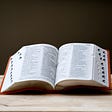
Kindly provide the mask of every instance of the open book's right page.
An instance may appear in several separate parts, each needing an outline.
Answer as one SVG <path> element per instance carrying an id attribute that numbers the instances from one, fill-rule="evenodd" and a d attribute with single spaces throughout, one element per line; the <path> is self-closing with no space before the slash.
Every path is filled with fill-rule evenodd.
<path id="1" fill-rule="evenodd" d="M 86 43 L 69 43 L 64 45 L 59 48 L 59 53 L 58 64 L 57 68 L 56 81 L 55 80 L 56 87 L 61 87 L 59 88 L 68 87 L 79 85 L 90 86 L 98 86 L 102 87 L 104 86 L 108 87 L 108 74 L 107 55 L 107 51 L 101 48 L 96 46 L 97 45 Z M 99 54 L 101 51 L 101 57 Z M 99 50 L 100 48 L 100 52 Z M 102 70 L 104 71 L 101 71 Z"/>

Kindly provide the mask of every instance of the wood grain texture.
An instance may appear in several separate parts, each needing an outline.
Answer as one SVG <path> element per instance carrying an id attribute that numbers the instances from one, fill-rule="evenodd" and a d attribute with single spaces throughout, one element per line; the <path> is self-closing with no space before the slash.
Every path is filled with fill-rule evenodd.
<path id="1" fill-rule="evenodd" d="M 9 111 L 78 111 L 82 112 L 87 111 L 85 112 L 96 111 L 102 111 L 100 112 L 107 111 L 112 111 L 112 95 L 110 94 L 20 94 L 16 95 L 0 95 L 0 111 L 4 112 Z M 0 76 L 0 82 L 2 77 L 3 76 Z"/>

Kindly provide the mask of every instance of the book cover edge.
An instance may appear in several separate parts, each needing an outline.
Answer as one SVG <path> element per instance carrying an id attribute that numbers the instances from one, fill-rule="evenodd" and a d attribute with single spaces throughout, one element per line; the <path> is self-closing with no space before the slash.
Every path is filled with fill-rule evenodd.
<path id="1" fill-rule="evenodd" d="M 4 75 L 2 79 L 2 81 L 0 87 L 0 94 L 4 93 L 2 92 L 1 91 L 2 87 L 6 76 L 7 72 L 9 66 L 10 60 L 11 57 L 9 57 L 7 65 L 5 70 Z"/>

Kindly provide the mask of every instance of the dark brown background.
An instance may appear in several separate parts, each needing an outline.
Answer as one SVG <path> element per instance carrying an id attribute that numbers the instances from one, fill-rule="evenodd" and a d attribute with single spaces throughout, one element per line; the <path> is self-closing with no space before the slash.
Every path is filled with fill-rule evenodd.
<path id="1" fill-rule="evenodd" d="M 21 46 L 29 44 L 40 43 L 49 43 L 54 45 L 58 47 L 63 44 L 65 43 L 72 42 L 90 42 L 95 43 L 100 46 L 111 50 L 112 44 L 111 46 L 112 36 L 112 3 L 106 0 L 105 1 L 93 0 L 88 1 L 86 0 L 54 0 L 33 0 L 27 1 L 21 0 L 17 0 L 11 1 L 13 0 L 4 1 L 6 0 L 1 0 L 0 3 L 0 74 L 3 74 L 4 72 L 8 57 L 18 50 Z"/>

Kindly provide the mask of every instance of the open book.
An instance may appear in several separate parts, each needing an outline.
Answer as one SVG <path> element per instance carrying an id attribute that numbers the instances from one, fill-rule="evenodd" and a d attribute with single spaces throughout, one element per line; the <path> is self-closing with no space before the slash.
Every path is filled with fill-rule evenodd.
<path id="1" fill-rule="evenodd" d="M 85 43 L 70 43 L 62 45 L 59 49 L 59 50 L 54 46 L 47 44 L 36 44 L 32 45 L 24 46 L 19 50 L 12 56 L 9 59 L 2 83 L 1 88 L 1 93 L 16 92 L 21 90 L 30 89 L 49 90 L 47 91 L 54 90 L 62 90 L 68 87 L 83 86 L 97 87 L 110 89 L 111 84 L 110 79 L 110 68 L 109 53 L 107 50 L 100 48 L 100 47 L 93 44 Z"/>

